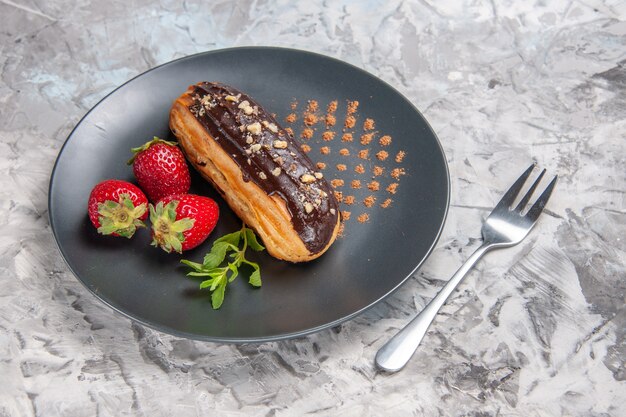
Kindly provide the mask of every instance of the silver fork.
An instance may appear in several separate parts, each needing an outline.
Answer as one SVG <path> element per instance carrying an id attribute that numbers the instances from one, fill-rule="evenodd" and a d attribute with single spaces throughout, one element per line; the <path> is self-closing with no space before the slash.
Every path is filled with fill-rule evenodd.
<path id="1" fill-rule="evenodd" d="M 489 250 L 514 246 L 523 240 L 536 223 L 549 199 L 557 180 L 556 175 L 527 212 L 523 212 L 546 170 L 544 169 L 526 193 L 521 199 L 515 208 L 511 209 L 515 200 L 534 168 L 534 163 L 523 173 L 505 194 L 484 222 L 482 229 L 483 244 L 478 248 L 423 310 L 407 325 L 388 341 L 378 352 L 375 359 L 376 365 L 383 370 L 390 372 L 395 372 L 403 368 L 412 356 L 420 343 L 438 312 L 475 263 Z"/>

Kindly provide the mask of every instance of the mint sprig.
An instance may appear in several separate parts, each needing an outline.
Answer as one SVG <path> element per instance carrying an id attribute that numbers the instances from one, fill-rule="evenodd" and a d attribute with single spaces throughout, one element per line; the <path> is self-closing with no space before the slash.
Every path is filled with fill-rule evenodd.
<path id="1" fill-rule="evenodd" d="M 261 251 L 265 249 L 258 241 L 252 229 L 246 228 L 245 223 L 239 231 L 222 236 L 213 243 L 211 251 L 205 255 L 202 264 L 183 259 L 180 262 L 190 267 L 192 271 L 187 273 L 187 276 L 196 277 L 210 277 L 200 283 L 200 289 L 208 288 L 211 293 L 212 308 L 216 309 L 220 308 L 224 300 L 226 286 L 238 276 L 240 267 L 245 264 L 253 269 L 248 281 L 254 288 L 262 285 L 259 265 L 245 258 L 245 253 L 248 247 L 255 251 Z M 225 260 L 228 262 L 225 266 L 221 266 Z"/>

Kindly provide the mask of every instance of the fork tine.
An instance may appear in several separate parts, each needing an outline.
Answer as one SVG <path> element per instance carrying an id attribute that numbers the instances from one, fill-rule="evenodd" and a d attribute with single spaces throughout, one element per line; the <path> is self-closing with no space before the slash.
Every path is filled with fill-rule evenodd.
<path id="1" fill-rule="evenodd" d="M 546 171 L 544 168 L 535 181 L 521 200 L 515 208 L 514 211 L 519 212 L 520 212 L 524 209 L 531 197 L 536 188 L 544 175 Z"/>
<path id="2" fill-rule="evenodd" d="M 516 181 L 507 191 L 501 199 L 494 209 L 494 211 L 497 209 L 507 208 L 507 209 L 511 206 L 519 192 L 536 165 L 533 163 Z"/>
<path id="3" fill-rule="evenodd" d="M 538 218 L 547 203 L 556 184 L 558 176 L 555 176 L 530 209 L 526 215 L 527 218 L 533 222 L 535 222 Z"/>

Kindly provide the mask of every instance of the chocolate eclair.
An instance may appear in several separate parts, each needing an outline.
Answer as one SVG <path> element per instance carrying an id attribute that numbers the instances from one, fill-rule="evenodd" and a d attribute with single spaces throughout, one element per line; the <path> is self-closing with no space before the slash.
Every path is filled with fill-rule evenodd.
<path id="1" fill-rule="evenodd" d="M 259 235 L 271 256 L 293 262 L 309 261 L 322 255 L 336 239 L 340 224 L 338 202 L 322 173 L 317 171 L 313 163 L 302 151 L 291 134 L 284 130 L 271 114 L 250 97 L 234 88 L 219 83 L 203 82 L 191 86 L 175 100 L 170 112 L 170 126 L 188 160 L 202 176 L 213 184 L 236 214 Z"/>

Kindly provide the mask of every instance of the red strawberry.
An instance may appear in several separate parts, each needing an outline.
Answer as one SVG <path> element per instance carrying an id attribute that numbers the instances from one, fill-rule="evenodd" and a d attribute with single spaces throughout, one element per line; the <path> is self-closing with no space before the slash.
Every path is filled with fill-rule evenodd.
<path id="1" fill-rule="evenodd" d="M 91 221 L 101 234 L 106 235 L 120 236 L 130 238 L 134 235 L 137 227 L 145 227 L 144 221 L 148 216 L 148 201 L 145 195 L 137 186 L 125 181 L 113 179 L 109 179 L 101 182 L 95 186 L 91 192 L 88 203 L 88 213 Z"/>
<path id="2" fill-rule="evenodd" d="M 170 142 L 154 137 L 155 138 L 140 147 L 131 149 L 134 155 L 127 163 L 133 165 L 133 172 L 140 186 L 146 193 L 151 202 L 157 202 L 168 195 L 188 193 L 190 186 L 190 174 L 185 158 L 181 150 L 177 147 L 175 142 Z"/>
<path id="3" fill-rule="evenodd" d="M 216 202 L 210 198 L 191 194 L 182 194 L 165 197 L 156 206 L 150 205 L 150 218 L 152 225 L 153 246 L 157 246 L 169 253 L 173 250 L 179 253 L 186 250 L 194 248 L 202 243 L 207 238 L 214 228 L 218 220 L 219 214 L 219 208 Z"/>

